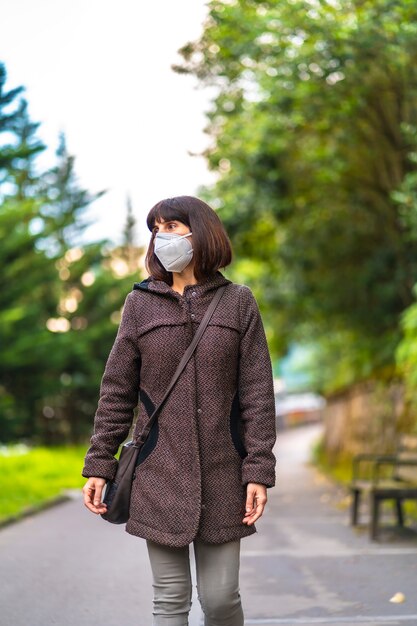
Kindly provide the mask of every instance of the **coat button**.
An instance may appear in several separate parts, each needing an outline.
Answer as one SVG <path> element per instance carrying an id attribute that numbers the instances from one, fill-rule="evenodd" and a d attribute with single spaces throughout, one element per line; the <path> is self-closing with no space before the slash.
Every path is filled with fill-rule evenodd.
<path id="1" fill-rule="evenodd" d="M 196 296 L 196 292 L 194 290 L 192 293 L 192 296 Z"/>
<path id="2" fill-rule="evenodd" d="M 201 504 L 201 509 L 205 509 L 206 507 L 206 505 L 205 504 Z"/>
<path id="3" fill-rule="evenodd" d="M 192 320 L 193 319 L 195 318 L 195 314 L 192 313 L 191 316 Z"/>
<path id="4" fill-rule="evenodd" d="M 201 413 L 202 411 L 201 407 L 200 409 L 199 407 L 197 410 L 197 413 Z"/>

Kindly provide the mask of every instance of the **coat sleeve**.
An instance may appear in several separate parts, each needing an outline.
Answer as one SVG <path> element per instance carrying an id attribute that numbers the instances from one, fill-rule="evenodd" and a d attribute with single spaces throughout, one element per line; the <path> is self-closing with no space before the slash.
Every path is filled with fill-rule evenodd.
<path id="1" fill-rule="evenodd" d="M 90 441 L 90 446 L 86 454 L 82 471 L 83 477 L 102 477 L 112 481 L 116 472 L 118 462 L 115 456 L 119 447 L 125 440 L 129 433 L 134 418 L 134 410 L 138 403 L 140 372 L 140 356 L 137 339 L 134 304 L 132 300 L 133 292 L 129 292 L 125 300 L 121 320 L 115 340 L 108 357 L 101 381 L 98 405 L 94 419 L 94 431 Z"/>
<path id="2" fill-rule="evenodd" d="M 247 286 L 243 285 L 240 294 L 241 335 L 239 353 L 239 365 L 238 378 L 240 413 L 243 426 L 243 436 L 247 454 L 242 463 L 242 482 L 245 486 L 249 482 L 261 483 L 269 487 L 275 486 L 275 471 L 276 459 L 273 453 L 273 449 L 276 439 L 275 402 L 272 367 L 264 329 L 257 303 L 251 291 Z"/>

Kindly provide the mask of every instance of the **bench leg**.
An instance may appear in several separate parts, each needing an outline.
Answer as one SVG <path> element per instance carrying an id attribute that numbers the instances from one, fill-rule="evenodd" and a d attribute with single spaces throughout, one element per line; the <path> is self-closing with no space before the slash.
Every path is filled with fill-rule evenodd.
<path id="1" fill-rule="evenodd" d="M 360 500 L 360 491 L 356 489 L 354 490 L 353 491 L 353 498 L 351 508 L 351 525 L 355 527 L 358 523 L 358 519 Z"/>
<path id="2" fill-rule="evenodd" d="M 371 493 L 371 515 L 370 536 L 373 541 L 377 540 L 378 531 L 379 513 L 380 500 L 375 493 Z"/>
<path id="3" fill-rule="evenodd" d="M 404 518 L 402 506 L 402 502 L 400 498 L 396 498 L 395 500 L 396 506 L 397 515 L 398 523 L 399 526 L 404 526 Z"/>

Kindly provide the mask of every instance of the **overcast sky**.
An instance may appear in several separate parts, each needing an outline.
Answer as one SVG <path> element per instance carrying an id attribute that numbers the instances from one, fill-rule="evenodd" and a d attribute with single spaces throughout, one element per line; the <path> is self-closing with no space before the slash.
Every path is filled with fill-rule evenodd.
<path id="1" fill-rule="evenodd" d="M 7 89 L 23 85 L 32 121 L 42 122 L 38 134 L 48 147 L 48 152 L 40 161 L 41 165 L 51 163 L 60 130 L 65 132 L 69 151 L 76 156 L 76 169 L 81 184 L 92 192 L 108 188 L 108 193 L 91 206 L 90 214 L 98 219 L 86 233 L 89 239 L 108 237 L 119 243 L 125 219 L 126 194 L 131 193 L 139 243 L 145 242 L 149 236 L 145 223 L 146 214 L 159 199 L 176 195 L 195 195 L 198 185 L 213 181 L 202 157 L 190 157 L 187 151 L 198 152 L 209 144 L 209 137 L 203 133 L 211 92 L 195 88 L 198 82 L 192 77 L 175 74 L 169 66 L 181 60 L 176 51 L 188 41 L 199 37 L 207 10 L 204 0 L 155 0 L 144 2 L 129 0 L 2 0 L 2 18 L 0 60 L 5 63 L 8 74 Z"/>

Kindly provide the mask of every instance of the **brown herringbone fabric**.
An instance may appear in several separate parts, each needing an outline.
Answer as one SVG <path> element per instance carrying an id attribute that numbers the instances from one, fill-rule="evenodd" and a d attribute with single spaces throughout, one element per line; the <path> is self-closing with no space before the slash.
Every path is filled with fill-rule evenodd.
<path id="1" fill-rule="evenodd" d="M 253 534 L 257 528 L 243 524 L 246 484 L 251 481 L 272 487 L 275 483 L 275 458 L 272 451 L 276 436 L 272 369 L 263 326 L 255 298 L 247 286 L 233 283 L 218 272 L 200 284 L 186 286 L 182 296 L 166 283 L 151 277 L 135 285 L 126 298 L 121 322 L 103 374 L 91 443 L 86 455 L 82 476 L 113 479 L 117 465 L 115 455 L 129 434 L 135 407 L 140 405 L 133 435 L 137 435 L 162 396 L 205 311 L 217 288 L 224 284 L 228 286 L 194 354 L 171 392 L 141 453 L 132 490 L 130 514 L 126 527 L 128 533 L 170 546 L 185 546 L 198 537 L 210 543 L 223 543 Z"/>

